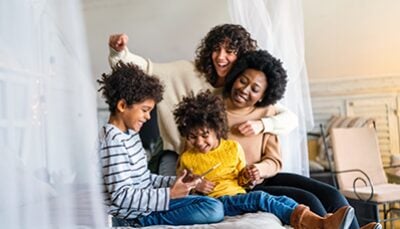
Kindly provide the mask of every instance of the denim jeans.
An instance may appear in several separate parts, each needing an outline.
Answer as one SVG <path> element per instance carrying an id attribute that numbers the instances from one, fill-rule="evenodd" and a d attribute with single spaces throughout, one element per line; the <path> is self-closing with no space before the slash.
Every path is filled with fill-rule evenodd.
<path id="1" fill-rule="evenodd" d="M 184 198 L 170 200 L 169 209 L 170 210 L 153 212 L 146 216 L 142 216 L 135 219 L 127 219 L 113 218 L 113 227 L 120 226 L 130 226 L 135 227 L 157 225 L 186 225 L 199 224 L 216 223 L 222 221 L 224 216 L 223 207 L 220 201 L 213 198 L 202 196 L 188 196 Z"/>
<path id="2" fill-rule="evenodd" d="M 267 178 L 263 183 L 256 186 L 251 192 L 261 190 L 269 193 L 273 195 L 285 195 L 293 199 L 299 203 L 309 206 L 312 211 L 321 216 L 325 216 L 327 212 L 332 213 L 344 206 L 349 206 L 349 204 L 345 197 L 334 187 L 311 178 L 291 173 L 279 173 L 273 177 Z M 360 227 L 355 216 L 349 229 L 357 229 Z"/>
<path id="3" fill-rule="evenodd" d="M 285 196 L 274 196 L 262 191 L 255 191 L 245 194 L 240 194 L 232 196 L 223 196 L 218 199 L 223 203 L 225 215 L 230 216 L 241 215 L 239 214 L 261 211 L 272 213 L 278 217 L 284 224 L 290 225 L 290 217 L 297 205 L 297 202 Z"/>

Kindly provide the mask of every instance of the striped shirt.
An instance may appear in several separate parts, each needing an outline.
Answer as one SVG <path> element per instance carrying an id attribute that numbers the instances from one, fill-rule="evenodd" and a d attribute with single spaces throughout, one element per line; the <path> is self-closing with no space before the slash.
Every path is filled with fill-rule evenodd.
<path id="1" fill-rule="evenodd" d="M 170 190 L 169 186 L 175 181 L 175 177 L 155 175 L 157 174 L 151 174 L 147 166 L 147 158 L 138 133 L 130 130 L 126 134 L 111 124 L 106 124 L 100 132 L 99 141 L 99 150 L 102 169 L 103 183 L 105 203 L 108 207 L 108 213 L 119 218 L 135 218 L 149 214 L 153 211 L 161 211 L 168 210 L 170 197 L 169 198 Z"/>

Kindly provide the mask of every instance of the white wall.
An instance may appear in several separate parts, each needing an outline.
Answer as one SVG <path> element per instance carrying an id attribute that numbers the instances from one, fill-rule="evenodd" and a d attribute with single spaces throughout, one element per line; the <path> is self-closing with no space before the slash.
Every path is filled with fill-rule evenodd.
<path id="1" fill-rule="evenodd" d="M 374 76 L 395 75 L 400 76 L 400 1 L 394 0 L 336 0 L 332 1 L 310 0 L 303 0 L 303 4 L 305 24 L 305 37 L 306 59 L 310 79 L 332 78 L 339 77 L 357 77 Z"/>
<path id="2" fill-rule="evenodd" d="M 305 36 L 305 45 L 306 57 L 314 117 L 317 123 L 325 123 L 333 115 L 370 117 L 375 120 L 381 151 L 381 155 L 384 165 L 389 165 L 391 155 L 399 153 L 400 119 L 400 54 L 400 1 L 394 0 L 334 0 L 330 1 L 312 0 L 303 0 Z"/>
<path id="3" fill-rule="evenodd" d="M 400 11 L 400 0 L 337 0 L 331 1 L 309 0 L 303 0 L 305 31 L 306 61 L 310 80 L 331 78 L 394 75 L 400 75 Z M 192 59 L 196 47 L 200 40 L 213 25 L 230 22 L 227 6 L 227 0 L 101 0 L 84 0 L 84 13 L 87 27 L 89 48 L 93 72 L 96 78 L 102 73 L 109 70 L 107 59 L 107 42 L 109 34 L 123 32 L 128 34 L 130 38 L 129 46 L 131 50 L 157 61 L 164 61 L 176 59 Z"/>
<path id="4" fill-rule="evenodd" d="M 113 33 L 126 33 L 129 37 L 129 48 L 133 51 L 145 57 L 149 57 L 154 61 L 159 62 L 178 59 L 193 59 L 195 50 L 200 41 L 213 26 L 224 23 L 230 23 L 228 9 L 226 0 L 113 0 L 84 0 L 84 14 L 86 22 L 88 41 L 93 73 L 95 77 L 99 77 L 101 73 L 109 71 L 107 59 L 108 53 L 108 36 Z"/>

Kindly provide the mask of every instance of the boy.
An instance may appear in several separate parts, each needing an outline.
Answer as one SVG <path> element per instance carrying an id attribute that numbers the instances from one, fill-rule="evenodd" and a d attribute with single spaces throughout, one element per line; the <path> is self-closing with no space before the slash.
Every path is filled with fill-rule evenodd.
<path id="1" fill-rule="evenodd" d="M 181 154 L 178 171 L 189 169 L 195 174 L 200 174 L 207 180 L 215 184 L 208 192 L 207 190 L 207 195 L 217 198 L 223 203 L 225 215 L 232 216 L 250 212 L 262 211 L 274 213 L 284 224 L 292 225 L 295 228 L 313 228 L 342 229 L 347 228 L 354 216 L 354 210 L 348 206 L 343 207 L 334 213 L 323 218 L 310 211 L 308 207 L 300 204 L 285 196 L 274 196 L 262 191 L 254 191 L 247 194 L 243 186 L 247 186 L 251 183 L 251 179 L 246 168 L 245 158 L 243 150 L 239 143 L 233 140 L 226 140 L 228 129 L 225 107 L 222 99 L 211 94 L 210 91 L 200 92 L 197 96 L 192 95 L 184 98 L 178 105 L 174 112 L 174 116 L 180 133 L 186 140 L 187 150 Z M 210 168 L 215 168 L 211 173 Z M 187 177 L 185 180 L 191 180 Z M 197 177 L 195 175 L 189 177 Z M 266 91 L 261 91 L 262 94 Z"/>
<path id="2" fill-rule="evenodd" d="M 150 119 L 150 113 L 156 104 L 162 100 L 163 87 L 158 79 L 152 76 L 148 76 L 135 65 L 120 62 L 112 70 L 112 74 L 103 74 L 101 80 L 97 80 L 101 86 L 100 90 L 109 107 L 110 115 L 108 123 L 100 131 L 100 142 L 99 152 L 101 161 L 105 201 L 108 208 L 108 213 L 113 216 L 113 226 L 145 226 L 163 224 L 177 225 L 211 223 L 218 222 L 223 219 L 223 207 L 219 202 L 211 198 L 203 197 L 187 196 L 191 189 L 195 187 L 199 180 L 195 178 L 192 182 L 183 183 L 182 179 L 187 171 L 177 178 L 170 176 L 161 176 L 150 173 L 147 166 L 147 159 L 138 133 L 144 123 Z"/>

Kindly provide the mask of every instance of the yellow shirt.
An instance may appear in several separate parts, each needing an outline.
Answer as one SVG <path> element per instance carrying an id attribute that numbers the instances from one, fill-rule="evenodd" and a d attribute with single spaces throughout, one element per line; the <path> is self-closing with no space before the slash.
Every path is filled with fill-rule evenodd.
<path id="1" fill-rule="evenodd" d="M 204 177 L 204 178 L 217 184 L 211 193 L 207 194 L 212 197 L 220 197 L 226 195 L 235 195 L 241 193 L 246 193 L 245 189 L 239 185 L 238 180 L 239 173 L 246 165 L 244 153 L 242 148 L 238 142 L 231 140 L 227 140 L 221 139 L 219 146 L 215 149 L 206 153 L 199 152 L 191 150 L 186 151 L 181 155 L 178 167 L 178 171 L 182 171 L 184 169 L 192 169 L 193 173 L 200 175 L 220 162 L 222 164 Z"/>

